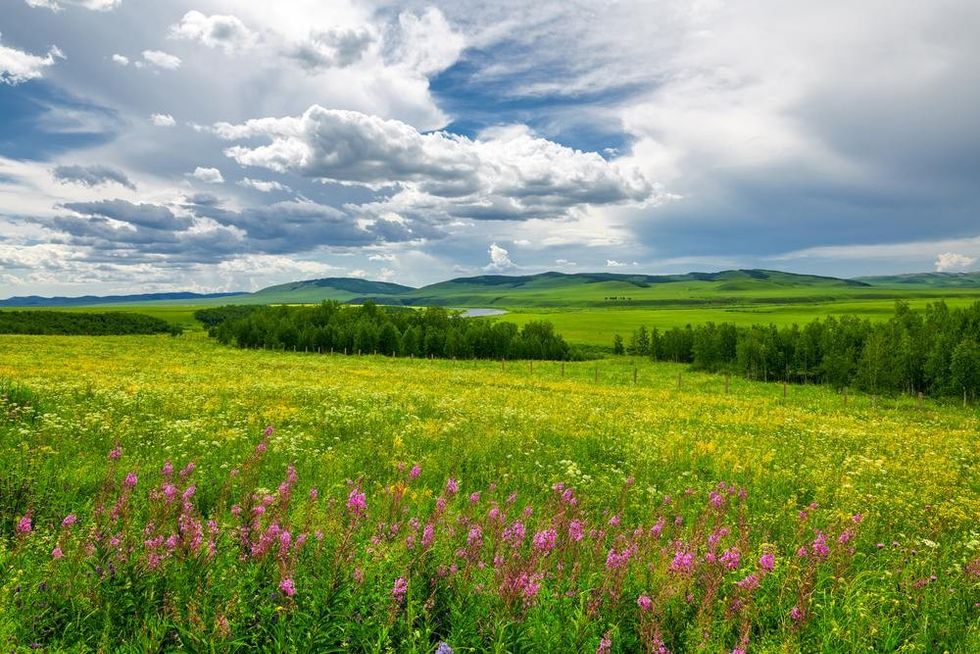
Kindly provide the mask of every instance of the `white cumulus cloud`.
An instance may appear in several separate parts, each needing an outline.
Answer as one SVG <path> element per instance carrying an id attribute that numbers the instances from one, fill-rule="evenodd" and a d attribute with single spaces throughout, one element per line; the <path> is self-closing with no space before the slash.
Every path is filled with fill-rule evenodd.
<path id="1" fill-rule="evenodd" d="M 238 184 L 244 187 L 253 189 L 265 193 L 276 191 L 283 191 L 287 192 L 291 191 L 290 187 L 279 182 L 275 181 L 258 180 L 246 177 L 241 180 Z"/>
<path id="2" fill-rule="evenodd" d="M 963 271 L 968 269 L 977 262 L 977 258 L 954 252 L 946 252 L 938 255 L 934 265 L 936 270 L 939 272 Z"/>
<path id="3" fill-rule="evenodd" d="M 509 251 L 495 243 L 491 243 L 488 249 L 490 259 L 490 263 L 482 268 L 488 272 L 504 272 L 515 269 L 516 266 L 509 256 Z"/>
<path id="4" fill-rule="evenodd" d="M 167 70 L 175 70 L 179 68 L 182 62 L 180 58 L 174 55 L 158 50 L 143 50 L 142 55 L 143 59 L 135 64 L 138 67 L 154 67 Z"/>
<path id="5" fill-rule="evenodd" d="M 176 123 L 175 119 L 169 114 L 155 113 L 151 115 L 151 121 L 155 126 L 162 127 L 173 127 Z"/>
<path id="6" fill-rule="evenodd" d="M 578 206 L 640 203 L 654 199 L 654 185 L 636 169 L 605 160 L 595 152 L 582 152 L 536 136 L 522 125 L 485 131 L 476 140 L 445 132 L 423 133 L 405 123 L 351 111 L 327 109 L 315 104 L 300 116 L 253 119 L 241 124 L 217 123 L 213 132 L 227 140 L 266 138 L 271 142 L 265 145 L 234 145 L 224 152 L 241 165 L 295 173 L 309 178 L 377 189 L 395 186 L 401 191 L 391 198 L 391 206 L 375 205 L 373 211 L 422 210 L 473 219 L 518 220 L 561 217 Z"/>
<path id="7" fill-rule="evenodd" d="M 219 48 L 228 53 L 247 47 L 256 41 L 256 34 L 251 30 L 236 16 L 228 15 L 214 15 L 208 16 L 198 11 L 193 10 L 187 12 L 178 23 L 171 27 L 170 36 L 175 39 L 190 40 L 197 41 L 210 48 Z"/>
<path id="8" fill-rule="evenodd" d="M 59 48 L 52 45 L 45 57 L 39 56 L 0 44 L 0 83 L 7 84 L 12 86 L 30 80 L 42 77 L 44 68 L 53 66 L 58 59 L 65 59 L 65 56 Z"/>
<path id="9" fill-rule="evenodd" d="M 219 184 L 224 182 L 224 179 L 219 169 L 207 167 L 197 167 L 191 176 L 200 181 L 210 184 Z"/>

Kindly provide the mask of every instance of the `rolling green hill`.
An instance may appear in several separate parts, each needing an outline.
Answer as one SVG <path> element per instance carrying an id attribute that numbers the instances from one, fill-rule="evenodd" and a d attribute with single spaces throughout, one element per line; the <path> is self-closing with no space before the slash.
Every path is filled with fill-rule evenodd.
<path id="1" fill-rule="evenodd" d="M 325 300 L 333 300 L 347 302 L 355 298 L 365 296 L 375 296 L 384 297 L 397 296 L 416 290 L 411 287 L 393 283 L 353 278 L 323 278 L 289 283 L 268 287 L 244 297 L 236 298 L 235 303 L 262 304 L 293 304 L 316 303 Z"/>
<path id="2" fill-rule="evenodd" d="M 975 272 L 958 272 L 954 273 L 940 272 L 917 273 L 886 276 L 865 277 L 857 278 L 857 280 L 873 286 L 905 287 L 922 288 L 980 288 L 980 271 Z"/>
<path id="3" fill-rule="evenodd" d="M 422 305 L 510 307 L 641 307 L 728 304 L 749 302 L 828 301 L 867 293 L 872 290 L 867 284 L 858 281 L 764 270 L 733 270 L 714 273 L 691 273 L 680 275 L 639 275 L 600 273 L 569 274 L 552 272 L 526 276 L 491 275 L 449 280 L 392 296 L 373 295 L 358 297 L 354 301 L 370 299 L 377 302 Z"/>

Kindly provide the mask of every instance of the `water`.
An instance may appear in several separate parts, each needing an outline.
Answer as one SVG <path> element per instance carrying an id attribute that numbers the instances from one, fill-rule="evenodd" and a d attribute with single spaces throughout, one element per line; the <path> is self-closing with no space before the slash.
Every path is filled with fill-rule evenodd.
<path id="1" fill-rule="evenodd" d="M 486 308 L 468 308 L 462 311 L 462 317 L 482 317 L 502 315 L 507 314 L 506 310 Z"/>

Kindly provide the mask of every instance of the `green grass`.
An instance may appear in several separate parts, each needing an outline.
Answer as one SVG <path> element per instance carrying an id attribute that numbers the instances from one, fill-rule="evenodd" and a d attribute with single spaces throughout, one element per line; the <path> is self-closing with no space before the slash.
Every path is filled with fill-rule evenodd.
<path id="1" fill-rule="evenodd" d="M 724 378 L 624 357 L 580 363 L 441 361 L 311 355 L 225 348 L 198 333 L 172 337 L 0 337 L 0 405 L 0 640 L 6 651 L 316 651 L 432 653 L 443 640 L 459 652 L 593 651 L 607 633 L 616 652 L 645 651 L 658 633 L 673 652 L 729 652 L 745 637 L 752 652 L 975 652 L 980 645 L 974 567 L 980 567 L 977 410 L 903 398 L 844 397 L 824 387 L 765 384 L 734 379 L 726 394 Z M 272 497 L 260 533 L 275 523 L 309 540 L 302 548 L 264 554 L 240 546 L 240 528 L 258 536 L 229 506 L 251 507 Z M 735 547 L 743 554 L 738 570 L 725 571 L 706 562 L 710 535 L 723 527 L 719 551 Z M 507 571 L 540 574 L 540 589 L 530 598 L 507 593 Z M 192 547 L 192 533 L 214 519 L 214 553 Z M 828 533 L 828 559 L 794 554 L 817 539 L 816 529 Z M 686 547 L 698 553 L 695 573 L 671 572 L 672 561 Z M 555 550 L 543 555 L 529 541 L 554 525 L 559 536 Z M 528 532 L 519 548 L 504 542 L 502 530 L 519 520 Z M 149 555 L 167 548 L 144 543 L 158 536 L 178 543 L 161 563 L 150 566 Z M 346 507 L 352 489 L 364 492 L 367 508 L 362 520 Z M 720 509 L 708 501 L 721 480 L 746 490 L 745 498 L 723 489 Z M 181 495 L 194 486 L 187 507 L 163 499 L 168 479 Z M 160 472 L 168 459 L 179 470 L 192 460 L 197 468 L 186 477 Z M 571 517 L 585 522 L 580 544 L 565 536 Z M 608 554 L 636 546 L 626 563 L 610 569 Z M 276 425 L 260 460 L 255 447 L 266 424 Z M 296 487 L 277 491 L 291 463 L 297 469 Z M 747 591 L 736 583 L 752 573 L 762 576 L 758 589 Z M 577 505 L 561 501 L 556 482 L 572 487 Z M 774 554 L 774 570 L 762 575 L 758 562 L 763 553 Z M 435 527 L 431 548 L 420 548 L 423 524 Z M 32 532 L 15 537 L 16 525 L 30 513 Z M 402 601 L 392 594 L 400 577 L 409 584 Z M 802 603 L 807 618 L 796 623 L 789 612 Z M 653 598 L 649 613 L 636 604 L 641 594 Z M 295 582 L 295 597 L 279 589 L 286 578 Z M 459 480 L 460 493 L 449 495 L 446 478 Z M 115 464 L 105 455 L 118 444 L 123 454 Z M 129 492 L 122 483 L 129 471 L 139 479 Z M 70 529 L 60 525 L 69 512 L 79 519 Z M 663 534 L 652 532 L 664 516 Z"/>
<path id="2" fill-rule="evenodd" d="M 555 310 L 541 311 L 517 309 L 505 315 L 486 319 L 505 320 L 521 325 L 534 320 L 546 320 L 553 323 L 557 331 L 573 344 L 609 346 L 617 333 L 627 339 L 632 332 L 643 324 L 649 329 L 656 327 L 661 329 L 700 324 L 711 321 L 732 323 L 742 326 L 771 323 L 780 326 L 804 323 L 829 316 L 847 315 L 874 320 L 886 320 L 894 315 L 895 300 L 853 300 L 828 303 L 778 304 L 729 307 L 604 309 Z M 972 305 L 978 298 L 952 295 L 942 298 L 950 307 Z M 913 309 L 920 310 L 928 303 L 936 300 L 920 298 L 907 300 Z"/>

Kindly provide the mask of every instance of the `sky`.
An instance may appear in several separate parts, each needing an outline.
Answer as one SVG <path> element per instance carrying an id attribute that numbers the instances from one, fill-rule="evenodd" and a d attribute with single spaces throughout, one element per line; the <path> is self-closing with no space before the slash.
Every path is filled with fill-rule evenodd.
<path id="1" fill-rule="evenodd" d="M 350 276 L 419 285 L 469 275 L 600 271 L 648 274 L 762 268 L 841 276 L 980 269 L 980 3 L 973 0 L 739 0 L 524 0 L 417 2 L 410 0 L 1 0 L 0 5 L 0 295 L 253 290 L 289 280 Z"/>

